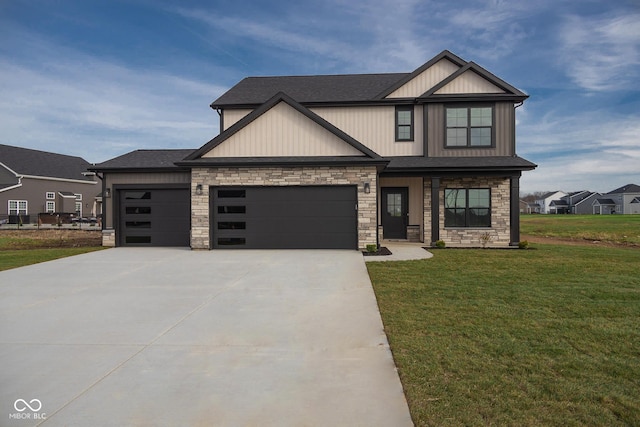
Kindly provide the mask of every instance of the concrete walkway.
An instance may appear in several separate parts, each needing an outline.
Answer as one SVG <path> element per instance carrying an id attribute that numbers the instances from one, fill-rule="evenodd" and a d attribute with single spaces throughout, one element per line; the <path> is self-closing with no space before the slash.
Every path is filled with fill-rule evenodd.
<path id="1" fill-rule="evenodd" d="M 118 248 L 0 272 L 0 426 L 91 426 L 407 426 L 412 424 L 403 392 L 390 352 L 362 255 L 356 251 L 191 251 L 187 249 Z"/>
<path id="2" fill-rule="evenodd" d="M 381 242 L 380 246 L 388 248 L 392 253 L 392 255 L 384 256 L 364 256 L 365 262 L 398 261 L 428 259 L 434 256 L 433 254 L 424 249 L 425 243 L 419 243 L 400 241 L 391 241 L 385 240 Z"/>

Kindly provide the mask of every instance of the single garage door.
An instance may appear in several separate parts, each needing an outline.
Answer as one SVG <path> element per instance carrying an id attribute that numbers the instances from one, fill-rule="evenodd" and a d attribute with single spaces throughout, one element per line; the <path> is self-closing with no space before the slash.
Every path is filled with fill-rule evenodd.
<path id="1" fill-rule="evenodd" d="M 190 196 L 188 188 L 172 189 L 122 189 L 118 191 L 119 203 L 119 228 L 118 233 L 120 246 L 189 246 L 190 216 Z"/>
<path id="2" fill-rule="evenodd" d="M 289 249 L 309 248 L 324 249 L 357 249 L 357 188 L 353 186 L 284 186 L 280 187 L 212 187 L 211 207 L 212 217 L 211 229 L 213 248 Z"/>

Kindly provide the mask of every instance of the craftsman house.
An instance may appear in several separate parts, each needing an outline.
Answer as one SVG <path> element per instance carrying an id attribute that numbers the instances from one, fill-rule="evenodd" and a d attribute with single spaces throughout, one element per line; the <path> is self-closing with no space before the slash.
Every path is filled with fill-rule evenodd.
<path id="1" fill-rule="evenodd" d="M 244 78 L 210 105 L 220 116 L 220 134 L 196 150 L 138 150 L 92 167 L 102 177 L 105 200 L 103 240 L 105 245 L 183 245 L 198 249 L 233 248 L 360 248 L 389 239 L 410 240 L 431 245 L 442 239 L 448 246 L 480 245 L 481 235 L 488 235 L 493 247 L 519 244 L 519 181 L 521 173 L 537 166 L 516 155 L 515 110 L 528 96 L 476 64 L 444 51 L 411 73 Z"/>
<path id="2" fill-rule="evenodd" d="M 68 214 L 75 217 L 94 216 L 99 210 L 96 199 L 99 189 L 93 173 L 89 173 L 87 169 L 91 164 L 79 157 L 48 152 L 0 144 L 0 210 L 0 223 L 37 223 L 39 213 Z"/>

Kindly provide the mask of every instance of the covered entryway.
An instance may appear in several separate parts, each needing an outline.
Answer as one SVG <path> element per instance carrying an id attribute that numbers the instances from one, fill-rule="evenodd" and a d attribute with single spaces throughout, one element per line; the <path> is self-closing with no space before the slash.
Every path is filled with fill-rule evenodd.
<path id="1" fill-rule="evenodd" d="M 189 246 L 190 216 L 190 199 L 189 188 L 127 188 L 119 189 L 117 193 L 119 209 L 118 236 L 119 246 Z"/>
<path id="2" fill-rule="evenodd" d="M 212 248 L 282 249 L 357 249 L 357 186 L 345 186 L 319 186 L 215 187 L 211 189 L 210 210 L 212 214 L 211 225 Z"/>

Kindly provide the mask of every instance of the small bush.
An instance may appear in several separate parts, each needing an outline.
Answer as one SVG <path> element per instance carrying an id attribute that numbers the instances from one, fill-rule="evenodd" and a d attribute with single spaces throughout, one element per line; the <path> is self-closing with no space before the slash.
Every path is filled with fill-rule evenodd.
<path id="1" fill-rule="evenodd" d="M 377 252 L 378 248 L 376 244 L 367 244 L 366 247 L 367 252 L 372 253 Z"/>
<path id="2" fill-rule="evenodd" d="M 523 240 L 518 243 L 518 248 L 521 249 L 527 249 L 529 246 L 529 242 L 527 240 Z"/>
<path id="3" fill-rule="evenodd" d="M 441 249 L 445 248 L 446 247 L 446 243 L 442 240 L 439 240 L 435 242 L 435 247 Z"/>

